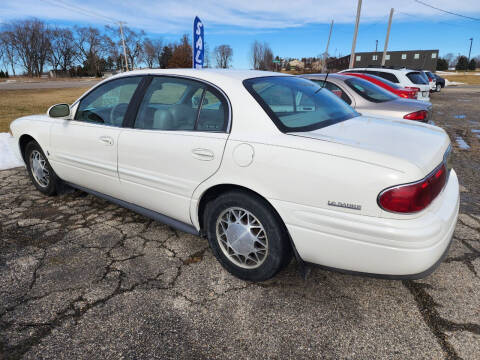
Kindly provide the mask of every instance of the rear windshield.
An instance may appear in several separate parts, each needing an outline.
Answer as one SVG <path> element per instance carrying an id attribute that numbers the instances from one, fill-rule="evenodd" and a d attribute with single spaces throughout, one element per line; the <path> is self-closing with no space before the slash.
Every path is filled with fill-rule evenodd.
<path id="1" fill-rule="evenodd" d="M 394 100 L 398 97 L 390 92 L 370 82 L 360 78 L 350 78 L 344 81 L 348 86 L 362 97 L 371 102 L 379 103 Z"/>
<path id="2" fill-rule="evenodd" d="M 263 108 L 282 132 L 309 131 L 331 125 L 360 115 L 351 107 L 327 89 L 324 89 L 317 84 L 309 80 L 301 78 L 286 76 L 274 76 L 272 77 L 263 77 L 248 79 L 243 82 L 246 88 Z"/>
<path id="3" fill-rule="evenodd" d="M 419 72 L 411 72 L 405 75 L 415 84 L 424 85 L 428 85 L 428 79 L 424 79 L 426 78 Z"/>

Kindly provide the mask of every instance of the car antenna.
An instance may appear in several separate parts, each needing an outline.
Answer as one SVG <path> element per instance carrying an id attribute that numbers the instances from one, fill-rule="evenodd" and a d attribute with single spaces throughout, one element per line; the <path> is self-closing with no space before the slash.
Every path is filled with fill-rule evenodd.
<path id="1" fill-rule="evenodd" d="M 318 90 L 316 90 L 314 94 L 318 93 L 318 92 L 324 88 L 327 80 L 328 79 L 329 71 L 327 71 L 327 73 L 322 85 Z"/>
<path id="2" fill-rule="evenodd" d="M 326 76 L 322 85 L 322 88 L 324 88 L 328 78 L 329 72 L 328 70 Z"/>

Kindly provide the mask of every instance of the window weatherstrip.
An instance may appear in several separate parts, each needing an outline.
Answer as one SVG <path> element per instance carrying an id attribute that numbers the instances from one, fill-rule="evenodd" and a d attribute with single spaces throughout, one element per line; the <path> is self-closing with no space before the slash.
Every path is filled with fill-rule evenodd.
<path id="1" fill-rule="evenodd" d="M 200 115 L 200 113 L 203 107 L 203 103 L 205 96 L 206 91 L 206 87 L 203 87 L 202 96 L 201 94 L 200 102 L 198 106 L 195 123 L 194 126 L 194 131 L 197 131 L 198 129 L 198 123 Z"/>

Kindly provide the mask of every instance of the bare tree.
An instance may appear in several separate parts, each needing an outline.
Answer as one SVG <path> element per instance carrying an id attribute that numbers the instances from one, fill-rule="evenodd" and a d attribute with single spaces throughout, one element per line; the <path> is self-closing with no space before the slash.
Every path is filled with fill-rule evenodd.
<path id="1" fill-rule="evenodd" d="M 233 49 L 228 45 L 220 45 L 216 47 L 215 47 L 214 51 L 216 60 L 217 68 L 229 68 L 232 60 L 233 54 Z"/>
<path id="2" fill-rule="evenodd" d="M 11 59 L 16 58 L 23 67 L 27 75 L 32 76 L 40 76 L 47 60 L 47 56 L 50 50 L 50 32 L 47 26 L 44 22 L 37 19 L 22 20 L 14 21 L 6 25 L 6 29 L 3 33 L 2 37 L 7 43 L 3 50 L 7 52 L 13 48 L 13 54 L 7 54 Z"/>
<path id="3" fill-rule="evenodd" d="M 211 67 L 210 58 L 210 54 L 208 42 L 204 41 L 204 62 L 203 67 L 205 68 L 209 68 Z"/>
<path id="4" fill-rule="evenodd" d="M 263 44 L 255 40 L 251 48 L 251 60 L 253 68 L 257 70 L 274 70 L 274 65 L 273 60 L 274 58 L 273 53 L 269 45 L 265 41 Z"/>
<path id="5" fill-rule="evenodd" d="M 123 29 L 127 59 L 129 63 L 129 69 L 133 69 L 139 65 L 143 60 L 143 44 L 145 36 L 145 32 L 142 30 L 138 31 L 138 32 L 124 25 Z M 118 47 L 123 46 L 121 38 L 118 30 L 109 26 L 106 26 L 107 30 L 111 33 L 113 38 L 115 39 Z"/>
<path id="6" fill-rule="evenodd" d="M 448 62 L 448 66 L 453 67 L 451 66 L 455 66 L 456 62 L 456 58 L 454 54 L 452 53 L 447 53 L 443 58 Z"/>
<path id="7" fill-rule="evenodd" d="M 146 38 L 143 43 L 144 60 L 147 65 L 147 67 L 152 68 L 156 66 L 160 67 L 162 52 L 163 47 L 163 43 L 161 39 L 157 39 L 151 40 L 148 38 Z"/>
<path id="8" fill-rule="evenodd" d="M 2 50 L 2 60 L 6 68 L 9 66 L 11 67 L 12 73 L 15 77 L 15 71 L 16 55 L 15 48 L 13 44 L 13 34 L 6 30 L 0 33 L 0 46 Z"/>
<path id="9" fill-rule="evenodd" d="M 102 36 L 97 28 L 89 27 L 76 27 L 76 36 L 75 43 L 77 50 L 76 54 L 78 61 L 84 65 L 89 75 L 95 76 L 100 74 L 100 60 L 107 51 L 108 45 L 111 41 L 107 36 Z"/>
<path id="10" fill-rule="evenodd" d="M 51 44 L 50 51 L 48 57 L 49 62 L 56 71 L 59 66 L 62 71 L 66 71 L 72 67 L 73 65 L 76 54 L 76 50 L 72 31 L 68 29 L 56 28 L 51 31 L 51 35 L 50 40 Z"/>

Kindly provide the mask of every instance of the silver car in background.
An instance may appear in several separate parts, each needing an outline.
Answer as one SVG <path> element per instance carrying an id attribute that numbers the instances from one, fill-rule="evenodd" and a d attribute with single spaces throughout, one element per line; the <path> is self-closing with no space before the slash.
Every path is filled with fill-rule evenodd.
<path id="1" fill-rule="evenodd" d="M 318 83 L 334 93 L 362 114 L 377 117 L 386 117 L 419 121 L 424 122 L 428 122 L 431 114 L 432 106 L 430 102 L 418 100 L 402 98 L 370 82 L 360 78 L 341 74 L 329 74 L 327 79 L 327 74 L 306 74 L 300 76 Z"/>

